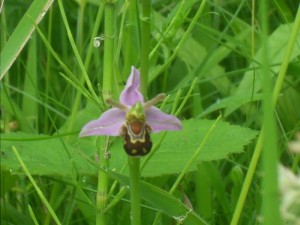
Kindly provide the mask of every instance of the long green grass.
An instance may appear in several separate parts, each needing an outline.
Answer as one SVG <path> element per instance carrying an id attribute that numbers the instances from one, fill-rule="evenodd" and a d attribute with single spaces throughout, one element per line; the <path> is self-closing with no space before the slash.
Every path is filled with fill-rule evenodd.
<path id="1" fill-rule="evenodd" d="M 110 225 L 142 224 L 163 225 L 183 224 L 190 225 L 211 224 L 230 225 L 265 224 L 300 224 L 300 202 L 289 196 L 300 196 L 300 154 L 288 150 L 288 145 L 300 131 L 300 11 L 299 1 L 292 0 L 260 1 L 163 0 L 159 1 L 143 0 L 139 1 L 129 0 L 67 0 L 11 1 L 5 0 L 1 13 L 1 53 L 0 57 L 1 129 L 1 225 L 17 224 Z M 153 147 L 149 155 L 140 159 L 127 158 L 120 137 L 96 137 L 78 138 L 79 131 L 85 123 L 100 116 L 109 106 L 105 103 L 106 98 L 118 99 L 130 72 L 131 65 L 139 68 L 141 75 L 141 91 L 146 98 L 150 99 L 160 93 L 166 93 L 167 97 L 164 102 L 158 105 L 163 111 L 177 116 L 183 123 L 183 131 L 152 133 Z M 291 172 L 283 175 L 278 171 L 280 163 Z"/>

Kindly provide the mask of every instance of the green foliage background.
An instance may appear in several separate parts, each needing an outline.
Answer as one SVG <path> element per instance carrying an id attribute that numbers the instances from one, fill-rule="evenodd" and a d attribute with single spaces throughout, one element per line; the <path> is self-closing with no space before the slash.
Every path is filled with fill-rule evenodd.
<path id="1" fill-rule="evenodd" d="M 176 132 L 164 132 L 152 135 L 154 146 L 153 153 L 142 159 L 142 224 L 237 224 L 233 213 L 240 211 L 239 224 L 259 224 L 262 213 L 262 202 L 267 200 L 262 197 L 264 164 L 257 158 L 258 166 L 251 160 L 259 143 L 257 139 L 266 121 L 263 111 L 265 80 L 264 60 L 266 56 L 263 48 L 268 45 L 269 72 L 273 91 L 283 65 L 287 66 L 279 97 L 274 108 L 276 123 L 276 137 L 266 132 L 265 138 L 274 139 L 278 149 L 270 149 L 280 157 L 271 160 L 274 164 L 279 162 L 299 173 L 299 157 L 287 152 L 287 145 L 300 128 L 300 34 L 296 35 L 290 56 L 286 56 L 290 41 L 299 25 L 296 15 L 299 10 L 299 2 L 294 0 L 268 1 L 269 30 L 264 44 L 264 30 L 260 19 L 261 5 L 254 1 L 202 1 L 198 0 L 182 1 L 151 1 L 148 91 L 149 98 L 163 92 L 169 96 L 159 107 L 165 112 L 174 114 L 182 120 L 184 130 Z M 86 122 L 99 117 L 106 107 L 102 97 L 105 44 L 111 40 L 113 44 L 113 96 L 116 100 L 126 81 L 131 64 L 139 68 L 143 57 L 140 48 L 143 33 L 141 24 L 149 18 L 142 18 L 141 7 L 143 1 L 108 1 L 82 0 L 53 1 L 49 0 L 23 1 L 5 1 L 1 16 L 1 224 L 57 224 L 57 219 L 62 224 L 95 224 L 97 212 L 96 202 L 98 182 L 97 171 L 101 170 L 109 176 L 107 203 L 103 213 L 107 218 L 107 224 L 130 224 L 127 158 L 122 148 L 122 141 L 119 137 L 109 139 L 109 148 L 111 155 L 108 168 L 98 165 L 99 137 L 78 138 L 79 131 Z M 105 9 L 114 6 L 114 34 L 110 36 L 104 33 Z M 30 177 L 32 175 L 38 187 L 50 204 L 49 211 Z M 248 191 L 243 190 L 248 173 L 253 174 Z M 170 190 L 182 174 L 183 178 L 173 194 Z M 247 195 L 245 203 L 237 204 L 242 193 Z M 60 1 L 64 5 L 65 19 L 59 5 Z M 137 3 L 137 8 L 131 12 L 130 4 Z M 100 47 L 94 47 L 95 37 L 100 43 Z M 18 153 L 27 170 L 17 158 Z M 217 117 L 222 114 L 221 122 Z"/>

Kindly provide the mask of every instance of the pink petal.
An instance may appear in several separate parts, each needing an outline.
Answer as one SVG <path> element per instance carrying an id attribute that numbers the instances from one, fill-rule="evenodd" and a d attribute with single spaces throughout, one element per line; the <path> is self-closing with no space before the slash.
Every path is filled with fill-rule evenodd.
<path id="1" fill-rule="evenodd" d="M 180 120 L 174 116 L 164 113 L 159 109 L 153 106 L 146 111 L 146 123 L 152 128 L 152 132 L 157 132 L 165 130 L 178 130 L 182 129 L 182 126 Z"/>
<path id="2" fill-rule="evenodd" d="M 117 108 L 113 108 L 108 110 L 101 115 L 99 119 L 88 122 L 82 129 L 79 135 L 81 137 L 85 136 L 102 135 L 119 136 L 121 127 L 125 122 L 125 115 L 126 113 Z"/>
<path id="3" fill-rule="evenodd" d="M 141 94 L 139 90 L 140 86 L 140 74 L 138 70 L 136 68 L 132 67 L 130 76 L 129 76 L 124 90 L 121 92 L 120 97 L 120 103 L 131 106 L 135 104 L 139 101 L 139 102 L 144 103 L 144 99 L 142 94 Z"/>

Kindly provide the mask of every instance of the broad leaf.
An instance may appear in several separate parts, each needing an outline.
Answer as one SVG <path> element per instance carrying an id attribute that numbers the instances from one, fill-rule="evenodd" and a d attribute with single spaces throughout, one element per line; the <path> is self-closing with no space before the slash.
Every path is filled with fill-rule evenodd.
<path id="1" fill-rule="evenodd" d="M 186 164 L 191 158 L 193 154 L 198 148 L 209 129 L 213 125 L 214 121 L 204 120 L 198 120 L 192 119 L 184 122 L 184 129 L 180 132 L 169 132 L 156 153 L 146 166 L 142 174 L 144 176 L 159 176 L 163 174 L 169 174 L 180 173 Z M 196 165 L 202 161 L 216 160 L 226 158 L 229 154 L 242 152 L 245 145 L 246 145 L 256 136 L 257 132 L 249 129 L 223 122 L 219 122 L 208 139 L 207 143 L 201 151 L 198 158 L 189 170 L 196 170 Z M 153 138 L 154 143 L 160 137 L 158 135 Z"/>
<path id="2" fill-rule="evenodd" d="M 53 175 L 68 176 L 75 172 L 82 174 L 96 175 L 96 168 L 86 161 L 87 157 L 95 161 L 96 146 L 95 138 L 91 137 L 85 138 L 78 138 L 78 134 L 66 137 L 52 137 L 40 135 L 21 133 L 2 134 L 1 148 L 2 156 L 1 164 L 6 168 L 19 173 L 19 165 L 14 155 L 11 150 L 12 146 L 16 147 L 25 163 L 32 174 L 41 175 Z M 214 121 L 191 119 L 193 120 L 183 121 L 183 130 L 175 132 L 168 132 L 154 156 L 147 163 L 142 172 L 142 176 L 160 176 L 166 174 L 173 174 L 181 172 L 184 167 L 198 148 Z M 195 170 L 198 163 L 202 161 L 208 161 L 226 158 L 229 154 L 242 152 L 244 147 L 256 136 L 257 132 L 249 129 L 236 126 L 223 122 L 219 122 L 209 137 L 207 142 L 197 158 L 189 169 L 189 171 Z M 110 150 L 111 152 L 110 168 L 119 173 L 126 173 L 127 156 L 123 150 L 121 137 L 112 139 Z M 152 134 L 153 144 L 158 143 L 164 133 Z"/>

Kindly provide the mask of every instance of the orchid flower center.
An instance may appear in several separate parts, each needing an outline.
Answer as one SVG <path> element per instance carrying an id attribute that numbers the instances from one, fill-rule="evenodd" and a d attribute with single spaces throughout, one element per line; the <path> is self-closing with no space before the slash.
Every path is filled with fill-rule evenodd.
<path id="1" fill-rule="evenodd" d="M 134 105 L 130 107 L 119 102 L 117 102 L 111 99 L 106 99 L 107 104 L 112 105 L 110 106 L 115 107 L 125 112 L 126 112 L 126 120 L 129 119 L 131 118 L 129 117 L 134 117 L 140 120 L 140 121 L 144 121 L 146 120 L 145 113 L 146 110 L 155 105 L 159 102 L 163 101 L 165 98 L 165 94 L 161 93 L 162 94 L 159 94 L 152 99 L 142 104 L 141 102 L 138 102 Z"/>
<path id="2" fill-rule="evenodd" d="M 137 102 L 134 106 L 132 106 L 130 110 L 126 113 L 126 122 L 130 123 L 133 122 L 137 121 L 141 122 L 145 122 L 146 120 L 146 118 L 144 108 L 141 102 Z"/>

